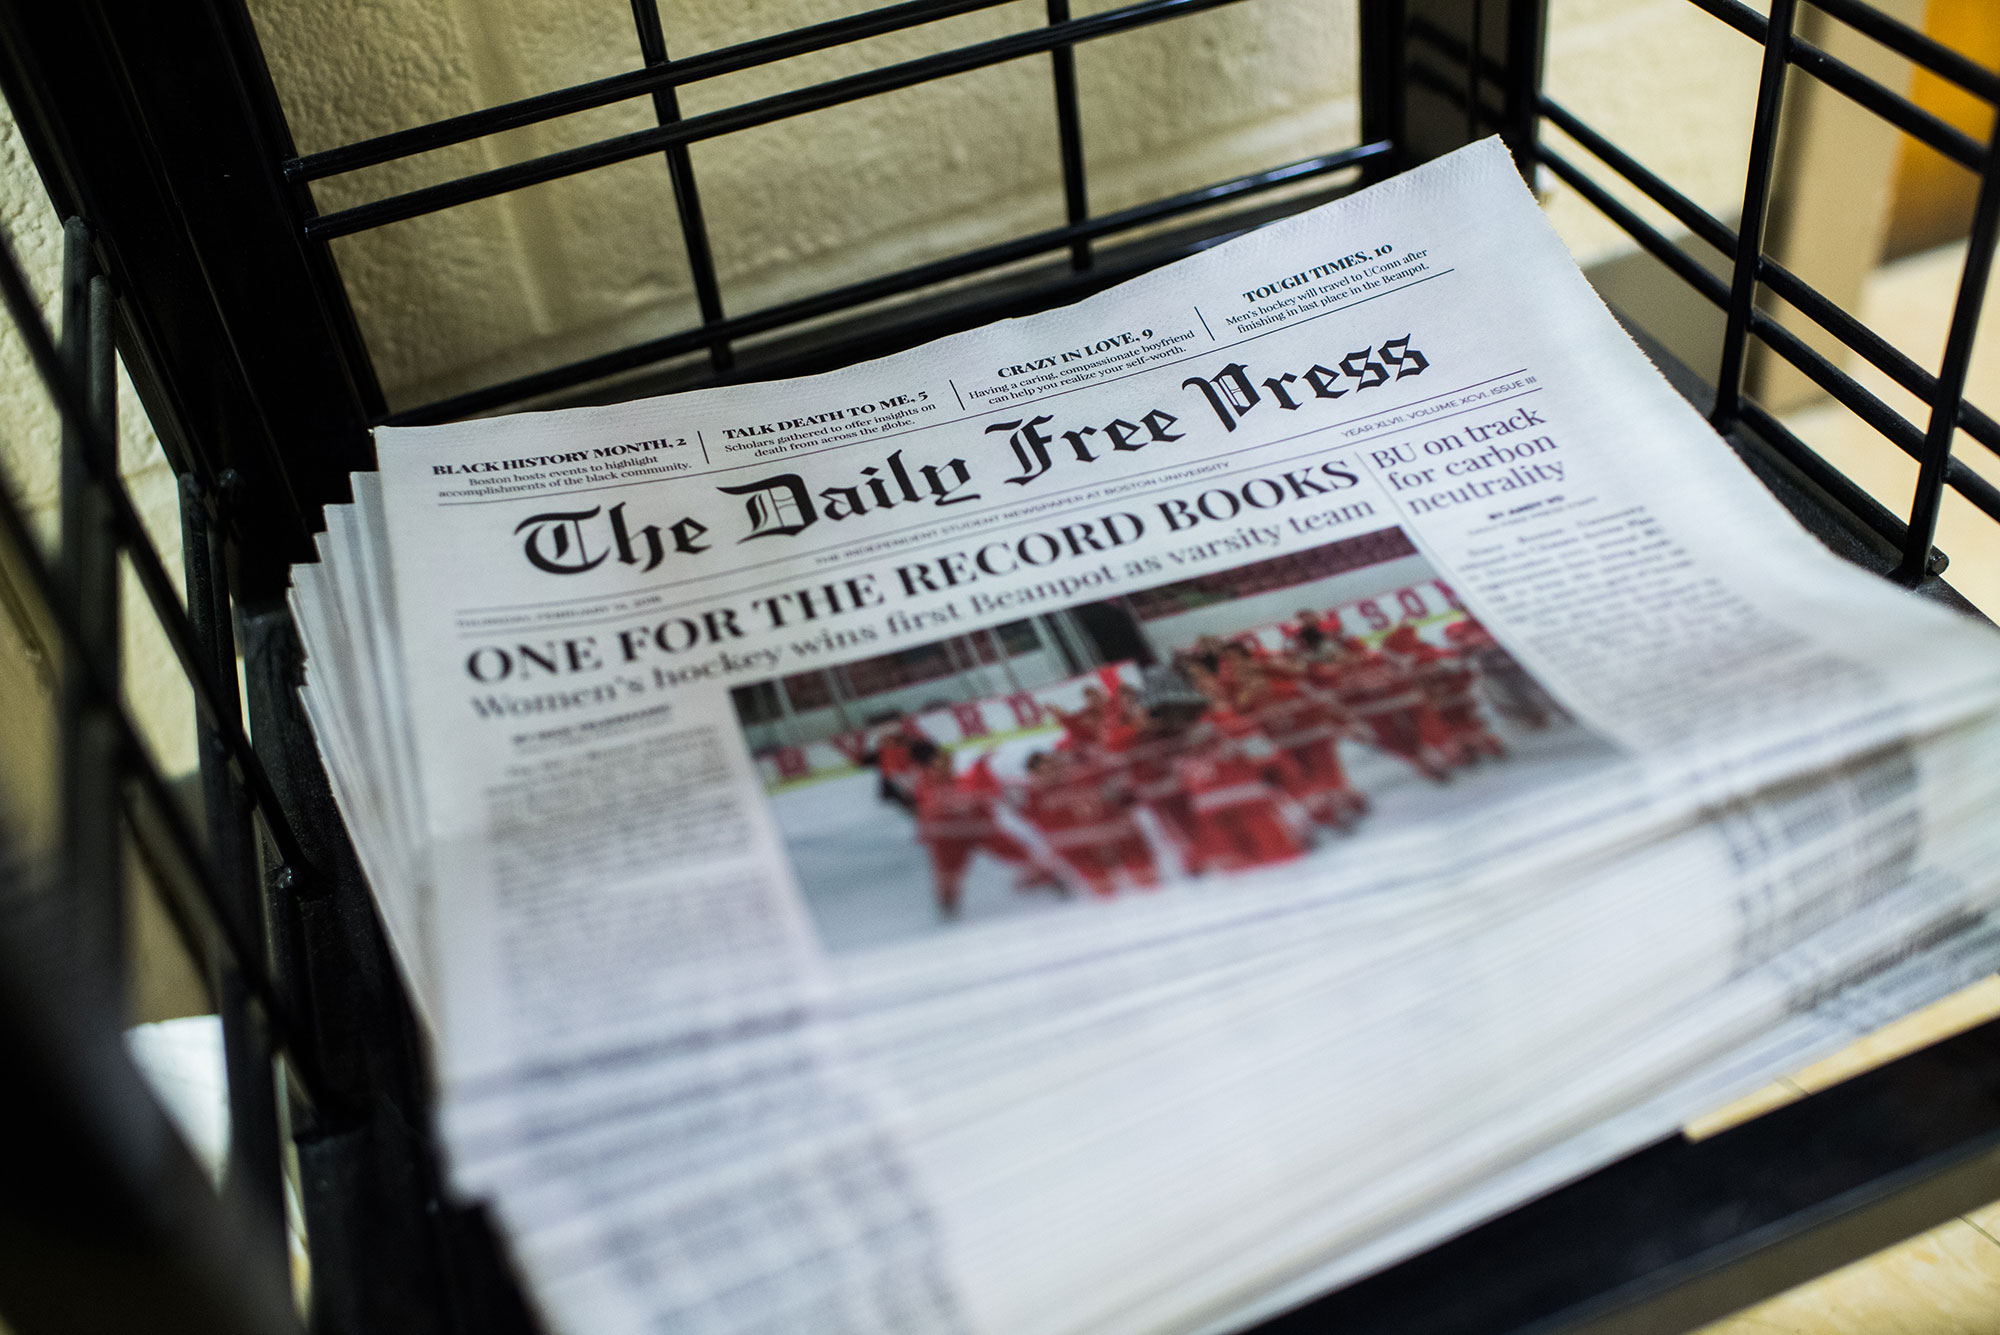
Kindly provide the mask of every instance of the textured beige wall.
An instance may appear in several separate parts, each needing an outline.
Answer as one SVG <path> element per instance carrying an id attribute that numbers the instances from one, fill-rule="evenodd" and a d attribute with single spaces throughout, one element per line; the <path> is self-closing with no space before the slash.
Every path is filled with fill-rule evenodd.
<path id="1" fill-rule="evenodd" d="M 40 872 L 57 837 L 54 796 L 52 683 L 55 667 L 46 654 L 47 629 L 30 615 L 32 604 L 17 592 L 7 552 L 0 550 L 0 814 L 11 853 L 31 875 Z M 44 538 L 54 535 L 55 427 L 32 383 L 32 374 L 24 347 L 12 322 L 0 317 L 0 460 L 10 494 L 28 505 Z M 15 256 L 26 266 L 39 294 L 50 294 L 59 275 L 60 235 L 10 118 L 0 106 L 0 225 Z"/>
<path id="2" fill-rule="evenodd" d="M 1907 137 L 1892 124 L 1817 80 L 1801 76 L 1787 81 L 1779 154 L 1766 247 L 1778 261 L 1846 312 L 1859 312 L 1870 276 L 1878 267 L 1888 233 L 1896 169 Z M 1913 65 L 1896 53 L 1820 11 L 1808 8 L 1800 13 L 1800 34 L 1898 95 L 1909 94 Z M 1825 397 L 1818 385 L 1766 347 L 1753 345 L 1746 386 L 1768 409 L 1781 414 Z M 1786 303 L 1770 298 L 1765 307 L 1781 323 L 1838 366 L 1846 355 L 1844 344 Z M 1872 0 L 1877 9 L 1921 29 L 1927 0 Z"/>
<path id="3" fill-rule="evenodd" d="M 1741 209 L 1761 48 L 1685 0 L 1551 0 L 1545 74 L 1546 93 L 1711 213 L 1730 222 Z M 1579 263 L 1588 268 L 1632 251 L 1626 235 L 1561 182 L 1549 179 L 1545 207 Z M 1633 188 L 1617 182 L 1611 192 L 1671 236 L 1685 237 L 1685 230 Z M 1545 131 L 1547 142 L 1603 182 L 1610 177 L 1584 150 L 1552 126 Z M 1752 0 L 1752 8 L 1768 10 L 1768 0 Z"/>
<path id="4" fill-rule="evenodd" d="M 739 312 L 1063 221 L 1048 58 L 1033 57 L 693 146 L 727 310 Z M 335 244 L 392 404 L 407 405 L 688 326 L 696 313 L 664 165 L 651 157 L 401 223 Z M 1263 0 L 1086 44 L 1076 54 L 1095 211 L 1115 209 L 1221 177 L 1311 155 L 1355 140 L 1355 0 Z M 313 5 L 256 0 L 251 4 L 300 146 L 309 151 L 626 69 L 639 61 L 626 5 L 604 0 L 583 7 L 554 0 L 337 0 Z M 1756 72 L 1755 47 L 1682 0 L 1556 0 L 1551 13 L 1550 88 L 1715 212 L 1729 214 L 1740 193 Z M 1028 0 L 685 88 L 683 108 L 690 115 L 1037 25 L 1044 7 Z M 654 123 L 643 98 L 319 183 L 318 204 L 327 210 Z M 663 12 L 671 51 L 690 55 L 865 7 L 852 0 L 668 0 Z M 1586 264 L 1629 248 L 1629 241 L 1561 187 L 1553 189 L 1550 209 Z M 1111 0 L 1089 0 L 1078 14 L 1111 7 Z"/>
<path id="5" fill-rule="evenodd" d="M 59 424 L 16 328 L 0 317 L 0 478 L 26 512 L 53 563 L 59 496 Z M 166 642 L 127 571 L 124 606 L 127 701 L 162 770 L 169 775 L 185 772 L 195 764 L 192 702 Z M 28 274 L 51 328 L 57 330 L 63 231 L 10 115 L 0 106 L 0 231 Z M 121 470 L 157 550 L 178 585 L 181 563 L 176 483 L 131 387 L 121 373 L 119 402 Z M 0 652 L 43 657 L 40 632 L 11 617 L 0 638 Z M 0 721 L 12 725 L 40 712 L 18 697 L 0 696 Z M 32 679 L 45 685 L 50 674 L 38 667 Z M 10 605 L 0 590 L 0 609 Z"/>
<path id="6" fill-rule="evenodd" d="M 735 313 L 1063 222 L 1049 59 L 1035 56 L 694 145 L 693 152 L 727 309 Z M 695 307 L 664 164 L 654 156 L 342 240 L 335 247 L 393 403 L 417 402 L 504 374 L 546 366 L 691 324 Z M 1354 6 L 1306 0 L 1268 0 L 1094 42 L 1077 51 L 1080 102 L 1097 210 L 1114 209 L 1210 179 L 1301 158 L 1354 140 Z M 354 0 L 312 5 L 256 0 L 252 6 L 300 147 L 310 150 L 629 68 L 640 60 L 625 4 L 579 6 L 548 0 L 448 0 L 390 5 Z M 1027 0 L 687 87 L 683 109 L 690 115 L 1034 27 L 1044 8 Z M 654 123 L 652 105 L 644 98 L 319 184 L 323 210 Z M 664 7 L 670 50 L 688 55 L 863 8 L 851 0 L 684 1 Z"/>

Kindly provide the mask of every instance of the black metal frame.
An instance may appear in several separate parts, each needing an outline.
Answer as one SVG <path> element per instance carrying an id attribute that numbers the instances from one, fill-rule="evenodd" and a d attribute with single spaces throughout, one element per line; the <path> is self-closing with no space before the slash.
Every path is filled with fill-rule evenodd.
<path id="1" fill-rule="evenodd" d="M 51 340 L 17 265 L 0 253 L 0 292 L 64 421 L 61 549 L 51 561 L 0 488 L 0 568 L 15 571 L 58 659 L 64 841 L 53 924 L 0 936 L 0 1063 L 26 1077 L 0 1113 L 46 1152 L 0 1168 L 0 1311 L 23 1333 L 128 1328 L 269 1332 L 297 1327 L 285 1295 L 281 1151 L 290 1139 L 315 1267 L 310 1326 L 327 1332 L 527 1332 L 535 1328 L 483 1219 L 443 1196 L 417 1031 L 293 692 L 300 654 L 281 593 L 351 470 L 371 466 L 370 425 L 441 420 L 491 408 L 806 373 L 1073 298 L 1499 130 L 1526 172 L 1544 168 L 1569 183 L 1726 315 L 1723 357 L 1712 378 L 1662 362 L 1766 482 L 1822 537 L 1851 559 L 1949 600 L 1933 538 L 1945 487 L 2000 520 L 2000 492 L 1950 454 L 1956 432 L 2000 452 L 2000 424 L 1963 400 L 1966 368 L 2000 223 L 1999 138 L 1984 147 L 1792 32 L 1799 0 L 1773 0 L 1769 19 L 1735 0 L 1688 0 L 1765 48 L 1741 221 L 1732 230 L 1541 92 L 1544 0 L 1361 0 L 1361 142 L 1111 214 L 1092 215 L 1071 51 L 1076 44 L 1237 1 L 1139 0 L 1082 19 L 1050 0 L 1041 27 L 695 116 L 682 116 L 676 90 L 706 79 L 998 4 L 1000 0 L 914 0 L 684 58 L 671 56 L 656 0 L 632 0 L 637 65 L 618 75 L 311 155 L 296 153 L 241 0 L 0 2 L 0 81 L 69 229 L 61 341 Z M 1271 1328 L 1417 1332 L 1686 1328 L 2000 1195 L 2000 1025 L 1990 1025 L 1698 1145 L 1674 1138 L 1271 1324 Z M 1063 226 L 762 309 L 731 314 L 712 260 L 690 143 L 1003 61 L 1049 56 L 1065 213 Z M 328 242 L 388 222 L 657 152 L 669 175 L 701 319 L 681 332 L 392 414 L 384 402 Z M 1762 252 L 1784 82 L 1798 70 L 1982 176 L 1971 246 L 1941 370 L 1931 375 Z M 211 983 L 225 1028 L 235 1137 L 219 1195 L 178 1149 L 118 1045 L 124 848 L 141 852 Z M 320 215 L 312 181 L 632 97 L 651 99 L 656 126 Z M 121 561 L 134 572 L 184 669 L 200 715 L 201 822 L 188 819 L 120 703 L 117 579 Z M 1892 515 L 1742 392 L 1752 339 L 1771 349 L 1921 463 L 1912 510 Z M 113 343 L 183 481 L 185 607 L 116 473 Z M 1993 104 L 2000 79 L 1854 0 L 1810 0 L 1828 15 Z M 1931 406 L 1920 432 L 1759 306 L 1776 296 Z M 1734 264 L 1726 281 L 1607 191 L 1602 172 L 1621 177 Z M 1596 167 L 1544 142 L 1543 124 L 1557 127 Z"/>

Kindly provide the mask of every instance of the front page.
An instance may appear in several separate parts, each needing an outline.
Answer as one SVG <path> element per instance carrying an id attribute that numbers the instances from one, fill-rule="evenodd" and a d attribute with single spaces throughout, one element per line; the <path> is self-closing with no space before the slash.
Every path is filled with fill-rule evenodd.
<path id="1" fill-rule="evenodd" d="M 314 655 L 316 720 L 370 871 L 435 1036 L 460 1182 L 494 1197 L 548 1310 L 576 1328 L 677 1316 L 692 1329 L 734 1329 L 831 1300 L 858 1329 L 1151 1329 L 1208 1319 L 1541 1151 L 1556 1176 L 1585 1166 L 1551 1147 L 1639 1106 L 1685 1117 L 1742 1045 L 1911 949 L 1978 931 L 1992 893 L 1984 842 L 1939 747 L 2000 700 L 1992 634 L 1837 563 L 1793 522 L 1632 346 L 1566 256 L 1495 140 L 1081 302 L 828 375 L 604 407 L 379 433 L 381 487 L 362 489 L 336 540 L 387 557 L 374 591 L 307 579 L 295 599 L 309 644 L 355 635 L 401 670 L 374 682 L 362 651 Z M 383 704 L 366 729 L 331 720 L 335 691 Z M 361 757 L 392 757 L 404 783 L 363 778 Z M 1457 1101 L 1453 1116 L 1409 1120 L 1415 1097 Z M 1612 1079 L 1603 1060 L 1638 1049 L 1654 1059 Z"/>

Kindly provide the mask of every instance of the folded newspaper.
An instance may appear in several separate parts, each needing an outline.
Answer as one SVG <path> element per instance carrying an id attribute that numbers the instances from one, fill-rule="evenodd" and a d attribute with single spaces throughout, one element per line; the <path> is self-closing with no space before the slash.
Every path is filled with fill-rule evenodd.
<path id="1" fill-rule="evenodd" d="M 1577 271 L 1495 140 L 1071 305 L 823 376 L 379 434 L 380 474 L 359 476 L 293 591 L 309 667 L 302 696 L 391 939 L 431 1034 L 454 1187 L 491 1205 L 532 1299 L 554 1331 L 1152 1332 L 1238 1329 L 1565 1182 L 1999 964 L 2000 638 L 1835 559 L 1797 525 L 1635 348 Z"/>

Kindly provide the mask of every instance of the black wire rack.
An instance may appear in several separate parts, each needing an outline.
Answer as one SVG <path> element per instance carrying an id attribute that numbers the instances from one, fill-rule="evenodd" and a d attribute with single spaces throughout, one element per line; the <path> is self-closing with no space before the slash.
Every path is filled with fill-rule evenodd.
<path id="1" fill-rule="evenodd" d="M 416 1027 L 293 693 L 301 660 L 282 591 L 351 471 L 372 466 L 371 426 L 812 372 L 1072 299 L 1498 131 L 1530 178 L 1545 169 L 1596 206 L 1724 317 L 1717 366 L 1661 365 L 1802 521 L 1850 560 L 1951 601 L 1934 535 L 1947 488 L 2000 521 L 2000 491 L 1953 453 L 1956 440 L 2000 452 L 2000 424 L 1965 400 L 1965 380 L 2000 223 L 1997 152 L 1798 34 L 1799 1 L 1687 0 L 1762 50 L 1741 212 L 1732 228 L 1542 91 L 1546 0 L 1360 0 L 1358 142 L 1109 213 L 1093 213 L 1073 54 L 1078 45 L 1242 1 L 1142 0 L 1082 16 L 1047 0 L 1045 24 L 692 116 L 680 111 L 683 87 L 998 5 L 1002 0 L 913 0 L 678 58 L 655 0 L 632 0 L 636 64 L 615 75 L 307 155 L 296 152 L 242 0 L 0 2 L 0 83 L 66 226 L 59 340 L 11 255 L 0 255 L 0 297 L 62 423 L 59 538 L 45 549 L 13 495 L 0 487 L 0 594 L 46 665 L 59 813 L 52 846 L 16 858 L 0 931 L 0 1058 L 12 1152 L 0 1170 L 0 1314 L 19 1331 L 526 1332 L 536 1329 L 484 1217 L 443 1193 Z M 2000 1196 L 2000 1025 L 1987 1025 L 1698 1144 L 1676 1136 L 1270 1324 L 1270 1328 L 1403 1332 L 1684 1330 Z M 718 272 L 689 145 L 926 82 L 1017 60 L 1044 60 L 1052 78 L 1064 224 L 758 309 L 735 310 Z M 336 238 L 656 154 L 671 185 L 699 322 L 661 337 L 390 413 L 329 245 Z M 1764 245 L 1787 81 L 1820 83 L 1980 178 L 1969 244 L 1940 369 L 1930 372 L 1770 256 Z M 225 1036 L 232 1137 L 220 1189 L 183 1152 L 120 1044 L 134 866 L 142 866 L 204 976 Z M 1746 394 L 1745 365 L 1756 347 L 1787 362 L 1920 465 L 1910 509 L 1894 514 Z M 654 125 L 321 213 L 312 184 L 588 109 L 648 99 Z M 174 653 L 198 714 L 199 792 L 160 772 L 124 703 L 119 586 L 129 575 Z M 114 384 L 121 358 L 180 480 L 184 598 L 119 475 Z M 1990 105 L 2000 104 L 2000 77 L 1857 0 L 1811 0 L 1822 15 Z M 1771 312 L 1776 298 L 1927 406 L 1919 428 Z M 311 1289 L 302 1304 L 286 1254 L 286 1190 L 300 1201 Z M 1620 199 L 1637 191 L 1687 232 L 1672 237 Z M 1702 245 L 1730 258 L 1726 275 L 1703 262 Z"/>

